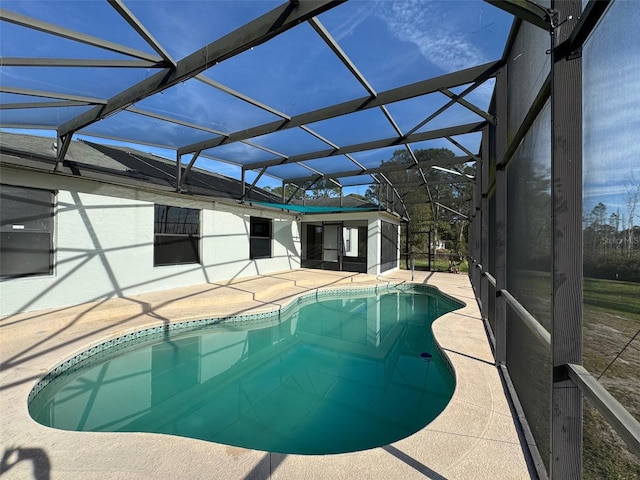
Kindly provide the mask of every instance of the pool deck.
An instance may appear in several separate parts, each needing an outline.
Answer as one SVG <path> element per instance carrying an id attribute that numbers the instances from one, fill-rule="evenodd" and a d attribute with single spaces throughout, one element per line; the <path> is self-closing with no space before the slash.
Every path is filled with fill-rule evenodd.
<path id="1" fill-rule="evenodd" d="M 361 452 L 319 456 L 290 455 L 251 450 L 173 436 L 144 433 L 100 433 L 60 431 L 39 425 L 29 417 L 26 398 L 34 385 L 53 367 L 103 340 L 146 327 L 199 318 L 250 313 L 277 309 L 300 294 L 318 289 L 405 282 L 411 282 L 411 272 L 397 271 L 382 277 L 342 272 L 301 269 L 262 276 L 163 291 L 64 308 L 20 314 L 0 319 L 0 476 L 4 479 L 248 479 L 479 479 L 532 479 L 511 411 L 493 358 L 468 277 L 462 274 L 415 272 L 415 283 L 430 284 L 467 305 L 463 308 L 445 315 L 434 323 L 434 335 L 456 370 L 457 386 L 450 404 L 433 422 L 415 434 L 392 444 Z"/>

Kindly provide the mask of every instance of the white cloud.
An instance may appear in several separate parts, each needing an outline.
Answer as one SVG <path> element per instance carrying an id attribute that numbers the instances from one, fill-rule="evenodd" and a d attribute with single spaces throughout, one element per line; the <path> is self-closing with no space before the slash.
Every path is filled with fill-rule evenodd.
<path id="1" fill-rule="evenodd" d="M 425 58 L 442 70 L 448 72 L 455 71 L 486 62 L 486 56 L 481 50 L 466 38 L 467 34 L 459 29 L 454 20 L 457 14 L 463 14 L 462 12 L 448 11 L 441 10 L 441 6 L 429 0 L 411 0 L 409 1 L 385 2 L 380 10 L 381 14 L 380 18 L 386 22 L 390 32 L 397 39 L 414 43 Z"/>
<path id="2" fill-rule="evenodd" d="M 356 3 L 358 7 L 353 14 L 345 17 L 342 22 L 331 29 L 333 38 L 338 41 L 353 34 L 357 27 L 367 19 L 371 14 L 371 5 L 367 2 Z"/>

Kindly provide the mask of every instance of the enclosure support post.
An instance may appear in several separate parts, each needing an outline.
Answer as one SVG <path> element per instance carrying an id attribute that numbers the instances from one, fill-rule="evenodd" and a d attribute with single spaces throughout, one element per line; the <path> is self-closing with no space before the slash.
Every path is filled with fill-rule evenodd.
<path id="1" fill-rule="evenodd" d="M 495 359 L 497 364 L 507 365 L 506 344 L 506 316 L 507 310 L 506 301 L 498 292 L 507 288 L 507 172 L 504 165 L 496 165 L 495 196 L 495 244 L 494 248 L 495 262 L 496 296 L 494 309 L 495 323 L 495 342 L 496 346 Z M 507 68 L 503 67 L 498 73 L 496 79 L 496 112 L 498 120 L 495 138 L 495 149 L 496 161 L 502 158 L 507 147 Z"/>
<path id="2" fill-rule="evenodd" d="M 432 234 L 431 229 L 429 229 L 428 234 L 428 245 L 427 249 L 428 255 L 428 271 L 432 271 L 432 264 L 431 260 L 432 250 L 431 252 L 432 244 Z"/>
<path id="3" fill-rule="evenodd" d="M 489 248 L 488 241 L 489 219 L 488 180 L 489 148 L 489 126 L 483 127 L 482 136 L 481 154 L 480 165 L 476 164 L 476 171 L 480 172 L 481 176 L 479 184 L 481 197 L 480 202 L 480 217 L 479 222 L 480 232 L 480 261 L 484 271 L 489 273 Z M 485 275 L 481 275 L 480 284 L 482 309 L 481 313 L 483 320 L 488 321 L 489 315 L 489 295 L 490 291 L 488 279 Z"/>
<path id="4" fill-rule="evenodd" d="M 551 443 L 550 478 L 581 478 L 582 464 L 582 395 L 577 385 L 569 378 L 567 364 L 582 364 L 582 146 L 582 71 L 580 46 L 574 51 L 568 47 L 571 34 L 581 14 L 581 0 L 552 0 L 552 9 L 556 11 L 559 22 L 552 34 L 551 70 L 551 181 L 552 223 L 552 304 L 551 327 L 552 386 L 551 399 Z"/>
<path id="5" fill-rule="evenodd" d="M 246 194 L 246 185 L 245 180 L 246 182 L 245 174 L 246 172 L 244 167 L 242 167 L 241 170 L 241 200 L 243 201 Z"/>

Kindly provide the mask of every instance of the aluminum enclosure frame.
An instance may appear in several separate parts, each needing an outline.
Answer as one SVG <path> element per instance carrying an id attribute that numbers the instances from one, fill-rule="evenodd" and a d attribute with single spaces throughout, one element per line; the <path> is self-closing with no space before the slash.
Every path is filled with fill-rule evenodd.
<path id="1" fill-rule="evenodd" d="M 539 452 L 523 417 L 523 434 L 532 451 L 530 461 L 540 477 L 565 478 L 580 477 L 582 461 L 582 394 L 603 399 L 582 368 L 582 175 L 581 48 L 610 5 L 611 0 L 589 0 L 582 9 L 581 0 L 553 0 L 550 9 L 514 0 L 484 0 L 489 4 L 516 15 L 515 32 L 524 21 L 548 33 L 552 68 L 515 133 L 507 131 L 507 102 L 509 78 L 506 57 L 511 48 L 508 44 L 504 58 L 378 93 L 316 16 L 344 2 L 340 1 L 289 1 L 183 58 L 175 60 L 120 0 L 108 2 L 152 49 L 155 55 L 1 9 L 0 20 L 124 55 L 127 60 L 1 58 L 2 67 L 148 68 L 154 72 L 150 77 L 106 99 L 1 85 L 0 93 L 50 99 L 46 102 L 25 102 L 0 105 L 1 110 L 80 106 L 92 106 L 88 111 L 58 125 L 17 125 L 5 122 L 0 128 L 47 127 L 56 130 L 58 145 L 53 174 L 61 168 L 73 136 L 94 123 L 123 111 L 206 132 L 208 138 L 175 148 L 175 191 L 187 194 L 185 181 L 199 159 L 218 159 L 215 148 L 238 143 L 267 152 L 276 158 L 246 163 L 227 161 L 241 168 L 243 191 L 237 201 L 242 202 L 271 167 L 295 164 L 307 169 L 310 175 L 281 176 L 283 204 L 293 199 L 295 192 L 286 200 L 285 185 L 305 190 L 325 179 L 340 187 L 340 180 L 347 177 L 365 177 L 390 192 L 386 195 L 404 217 L 411 202 L 404 199 L 398 189 L 415 187 L 426 190 L 429 204 L 455 210 L 459 202 L 471 202 L 471 277 L 485 321 L 496 323 L 492 332 L 496 365 L 504 372 L 506 385 L 510 383 L 507 359 L 507 308 L 517 311 L 542 343 L 549 343 L 554 367 L 548 374 L 551 381 L 551 452 Z M 215 62 L 223 62 L 306 21 L 366 92 L 364 96 L 294 115 L 290 115 L 201 75 Z M 507 178 L 509 162 L 549 99 L 552 106 L 552 330 L 547 332 L 508 290 L 507 265 Z M 186 80 L 195 80 L 278 117 L 274 120 L 244 129 L 227 132 L 134 107 L 134 102 L 150 97 Z M 307 125 L 374 109 L 381 111 L 397 135 L 359 143 L 340 145 L 314 131 Z M 423 169 L 476 162 L 474 198 L 436 198 Z M 482 132 L 482 150 L 449 160 L 418 161 L 411 144 L 441 138 L 464 150 L 453 136 L 477 132 Z M 386 106 L 438 92 L 449 98 L 446 104 L 403 133 Z M 326 144 L 324 149 L 288 155 L 255 143 L 255 137 L 298 128 Z M 406 148 L 414 163 L 367 168 L 350 155 L 385 147 Z M 453 105 L 460 105 L 480 117 L 481 121 L 426 131 L 421 128 Z M 486 112 L 464 97 L 486 81 L 496 79 L 494 107 Z M 421 173 L 422 182 L 393 184 L 385 173 L 415 169 Z M 634 450 L 638 446 L 638 426 L 627 419 L 615 423 Z M 344 167 L 328 173 L 303 162 L 334 157 L 344 160 Z M 617 419 L 618 407 L 606 398 L 598 406 Z M 245 182 L 248 171 L 258 172 L 253 181 Z M 490 198 L 495 202 L 495 219 L 492 224 Z M 454 93 L 452 89 L 468 85 L 462 93 Z M 489 246 L 490 229 L 497 241 Z M 516 391 L 513 407 L 520 413 Z M 549 472 L 545 470 L 543 456 L 549 462 Z M 185 163 L 182 156 L 192 155 Z"/>

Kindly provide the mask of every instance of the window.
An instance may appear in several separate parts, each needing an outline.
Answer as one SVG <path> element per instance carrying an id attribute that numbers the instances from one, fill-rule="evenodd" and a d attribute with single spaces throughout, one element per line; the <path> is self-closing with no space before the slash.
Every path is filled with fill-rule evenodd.
<path id="1" fill-rule="evenodd" d="M 154 266 L 186 264 L 199 263 L 199 231 L 200 225 L 199 210 L 165 205 L 155 205 L 154 224 Z"/>
<path id="2" fill-rule="evenodd" d="M 272 229 L 272 220 L 267 218 L 254 217 L 250 217 L 250 259 L 265 258 L 270 258 L 272 255 L 271 249 Z"/>
<path id="3" fill-rule="evenodd" d="M 50 275 L 53 271 L 53 222 L 54 192 L 50 191 L 21 187 L 2 185 L 0 191 L 0 277 L 17 277 L 37 275 Z"/>

